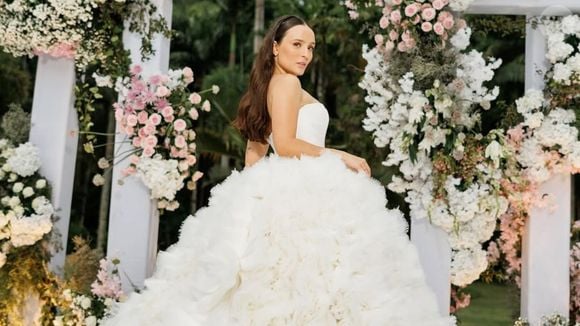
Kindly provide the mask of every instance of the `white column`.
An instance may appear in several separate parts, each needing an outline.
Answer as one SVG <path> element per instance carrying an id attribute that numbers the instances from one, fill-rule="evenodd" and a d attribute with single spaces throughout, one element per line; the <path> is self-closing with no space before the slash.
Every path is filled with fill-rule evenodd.
<path id="1" fill-rule="evenodd" d="M 132 291 L 133 287 L 142 288 L 145 279 L 153 274 L 157 250 L 157 246 L 159 219 L 155 201 L 150 199 L 150 191 L 135 177 L 125 178 L 121 186 L 118 181 L 121 177 L 121 171 L 129 165 L 130 161 L 126 160 L 115 165 L 113 170 L 107 255 L 111 257 L 117 257 L 121 260 L 120 269 L 124 289 L 127 293 Z M 140 63 L 143 67 L 143 76 L 167 72 L 169 64 L 169 39 L 157 35 L 153 41 L 153 47 L 156 53 L 148 61 L 142 62 L 140 53 L 141 37 L 125 29 L 123 40 L 125 47 L 131 51 L 131 58 L 133 63 Z M 171 26 L 172 0 L 153 0 L 152 2 L 157 6 L 158 12 L 164 16 L 169 26 Z M 124 136 L 117 132 L 115 150 L 115 155 L 122 157 L 122 153 L 133 149 Z"/>
<path id="2" fill-rule="evenodd" d="M 417 248 L 421 265 L 425 273 L 427 283 L 436 296 L 440 312 L 442 316 L 449 316 L 449 311 L 451 290 L 450 281 L 450 273 L 451 251 L 447 235 L 444 231 L 430 223 L 427 217 L 419 219 L 411 217 L 411 240 Z"/>
<path id="3" fill-rule="evenodd" d="M 554 200 L 555 210 L 548 208 L 534 208 L 530 213 L 523 240 L 521 296 L 521 315 L 530 321 L 532 325 L 539 325 L 541 316 L 551 314 L 556 312 L 567 317 L 569 313 L 569 270 L 570 228 L 572 202 L 571 187 L 571 176 L 562 174 L 554 176 L 540 188 L 540 194 L 547 194 Z M 543 76 L 537 73 L 538 68 L 545 72 L 548 66 L 545 56 L 546 50 L 546 41 L 541 29 L 534 29 L 527 25 L 526 46 L 526 89 L 534 88 L 543 89 L 544 85 Z"/>
<path id="4" fill-rule="evenodd" d="M 52 188 L 52 202 L 55 208 L 57 219 L 55 228 L 61 236 L 59 241 L 62 248 L 59 252 L 54 253 L 51 262 L 51 269 L 57 273 L 62 273 L 62 268 L 64 264 L 69 225 L 76 156 L 78 141 L 78 122 L 76 110 L 74 104 L 75 68 L 74 59 L 57 59 L 42 54 L 38 60 L 31 118 L 30 141 L 39 148 L 42 165 L 39 172 L 46 177 Z"/>

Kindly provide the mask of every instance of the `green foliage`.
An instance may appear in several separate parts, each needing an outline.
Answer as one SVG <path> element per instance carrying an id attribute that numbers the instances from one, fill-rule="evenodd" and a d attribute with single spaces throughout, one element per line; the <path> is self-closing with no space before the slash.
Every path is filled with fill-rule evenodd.
<path id="1" fill-rule="evenodd" d="M 0 113 L 5 111 L 9 104 L 14 103 L 29 106 L 32 101 L 32 84 L 33 76 L 26 68 L 27 59 L 15 58 L 6 53 L 0 52 Z"/>

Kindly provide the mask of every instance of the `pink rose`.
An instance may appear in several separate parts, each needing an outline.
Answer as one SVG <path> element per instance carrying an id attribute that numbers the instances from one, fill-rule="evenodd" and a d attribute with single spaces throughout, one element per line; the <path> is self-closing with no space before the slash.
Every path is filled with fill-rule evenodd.
<path id="1" fill-rule="evenodd" d="M 445 2 L 441 0 L 434 0 L 432 3 L 433 7 L 437 10 L 441 10 L 445 5 Z"/>
<path id="2" fill-rule="evenodd" d="M 388 16 L 389 16 L 392 10 L 392 7 L 388 5 L 384 7 L 382 11 L 383 15 Z"/>
<path id="3" fill-rule="evenodd" d="M 382 16 L 379 22 L 379 24 L 380 28 L 384 29 L 388 27 L 389 25 L 389 21 L 388 17 L 384 16 Z"/>
<path id="4" fill-rule="evenodd" d="M 176 119 L 174 123 L 174 129 L 179 132 L 184 131 L 187 126 L 186 122 L 182 119 Z"/>
<path id="5" fill-rule="evenodd" d="M 433 27 L 434 31 L 437 35 L 443 35 L 445 31 L 445 29 L 442 23 L 440 22 L 436 22 Z"/>
<path id="6" fill-rule="evenodd" d="M 421 17 L 418 15 L 417 15 L 413 17 L 412 23 L 415 25 L 419 24 L 421 21 Z"/>
<path id="7" fill-rule="evenodd" d="M 199 115 L 198 111 L 194 108 L 191 108 L 189 112 L 189 116 L 194 120 L 197 120 L 199 116 Z"/>
<path id="8" fill-rule="evenodd" d="M 188 163 L 186 162 L 188 161 L 183 160 L 178 163 L 178 167 L 179 171 L 186 171 L 189 167 Z"/>
<path id="9" fill-rule="evenodd" d="M 467 27 L 467 24 L 465 20 L 463 19 L 459 19 L 457 22 L 457 26 L 459 29 L 463 29 L 463 28 Z"/>
<path id="10" fill-rule="evenodd" d="M 392 3 L 394 5 L 400 5 L 402 2 L 402 0 L 393 0 Z"/>
<path id="11" fill-rule="evenodd" d="M 142 143 L 142 147 L 147 148 L 152 148 L 156 146 L 158 142 L 158 141 L 157 137 L 153 135 L 149 135 L 144 139 Z"/>
<path id="12" fill-rule="evenodd" d="M 117 108 L 115 111 L 115 118 L 117 121 L 121 121 L 123 119 L 124 115 L 124 110 L 120 108 Z"/>
<path id="13" fill-rule="evenodd" d="M 399 38 L 399 34 L 395 31 L 393 29 L 389 34 L 389 38 L 391 41 L 395 41 Z"/>
<path id="14" fill-rule="evenodd" d="M 140 147 L 141 145 L 141 138 L 137 137 L 134 137 L 132 140 L 132 145 L 135 147 Z"/>
<path id="15" fill-rule="evenodd" d="M 393 50 L 395 45 L 394 42 L 390 41 L 389 41 L 387 42 L 386 42 L 385 46 L 385 50 L 388 52 Z"/>
<path id="16" fill-rule="evenodd" d="M 402 40 L 406 42 L 407 41 L 412 38 L 411 34 L 409 30 L 406 30 L 401 36 Z"/>
<path id="17" fill-rule="evenodd" d="M 179 150 L 178 155 L 178 157 L 182 158 L 186 158 L 188 154 L 188 152 L 186 148 Z"/>
<path id="18" fill-rule="evenodd" d="M 379 46 L 383 44 L 384 43 L 384 39 L 383 35 L 379 34 L 376 34 L 374 37 L 375 43 Z"/>
<path id="19" fill-rule="evenodd" d="M 196 182 L 198 180 L 203 176 L 203 173 L 199 171 L 197 171 L 193 174 L 192 179 L 192 181 Z"/>
<path id="20" fill-rule="evenodd" d="M 170 106 L 165 106 L 161 111 L 161 115 L 165 117 L 169 116 L 174 114 L 174 111 L 172 107 Z"/>
<path id="21" fill-rule="evenodd" d="M 201 103 L 202 98 L 201 97 L 198 93 L 194 92 L 189 96 L 189 100 L 192 104 L 196 105 L 200 103 Z"/>
<path id="22" fill-rule="evenodd" d="M 131 67 L 131 74 L 133 75 L 137 75 L 141 73 L 142 71 L 142 67 L 140 65 L 136 64 Z"/>
<path id="23" fill-rule="evenodd" d="M 422 14 L 421 14 L 423 19 L 426 21 L 430 21 L 434 19 L 436 15 L 436 10 L 433 8 L 425 8 L 427 9 L 423 9 Z"/>
<path id="24" fill-rule="evenodd" d="M 407 49 L 407 50 L 412 49 L 416 46 L 416 41 L 412 38 L 409 39 L 405 41 L 405 45 Z"/>
<path id="25" fill-rule="evenodd" d="M 134 129 L 135 128 L 131 127 L 128 126 L 124 128 L 124 132 L 129 136 L 132 136 L 134 133 Z"/>
<path id="26" fill-rule="evenodd" d="M 186 138 L 181 135 L 179 135 L 175 137 L 175 146 L 179 148 L 182 148 L 187 146 L 187 144 L 185 139 Z"/>
<path id="27" fill-rule="evenodd" d="M 188 67 L 184 67 L 182 71 L 184 77 L 186 81 L 191 82 L 193 82 L 194 78 L 193 77 L 194 75 L 192 69 Z"/>
<path id="28" fill-rule="evenodd" d="M 415 3 L 410 5 L 408 5 L 405 9 L 405 14 L 407 17 L 411 17 L 417 14 L 418 10 L 419 10 Z"/>
<path id="29" fill-rule="evenodd" d="M 454 22 L 453 18 L 450 18 L 443 21 L 443 25 L 445 29 L 450 30 L 454 26 Z"/>
<path id="30" fill-rule="evenodd" d="M 196 161 L 197 161 L 196 156 L 192 155 L 187 155 L 186 159 L 188 164 L 188 165 L 192 166 L 195 165 Z"/>
<path id="31" fill-rule="evenodd" d="M 141 154 L 145 157 L 151 157 L 155 152 L 155 151 L 152 147 L 148 147 L 143 149 L 143 154 Z"/>
<path id="32" fill-rule="evenodd" d="M 400 11 L 398 10 L 394 10 L 396 11 L 392 11 L 390 15 L 390 19 L 392 23 L 396 24 L 400 23 L 402 17 Z"/>
<path id="33" fill-rule="evenodd" d="M 173 122 L 175 118 L 173 115 L 167 115 L 169 116 L 164 116 L 164 121 L 165 121 L 169 123 Z"/>
<path id="34" fill-rule="evenodd" d="M 156 91 L 156 96 L 161 97 L 166 97 L 170 95 L 170 91 L 167 87 L 163 86 L 159 86 Z"/>
<path id="35" fill-rule="evenodd" d="M 175 158 L 179 156 L 178 155 L 179 152 L 177 148 L 173 146 L 171 146 L 170 149 L 170 156 Z"/>
<path id="36" fill-rule="evenodd" d="M 406 44 L 403 42 L 399 42 L 397 46 L 398 51 L 402 52 L 406 52 L 407 50 Z"/>
<path id="37" fill-rule="evenodd" d="M 145 127 L 138 129 L 138 137 L 140 137 L 144 138 L 149 135 L 147 132 Z"/>
<path id="38" fill-rule="evenodd" d="M 149 83 L 153 85 L 159 85 L 161 82 L 161 76 L 156 74 L 157 75 L 152 75 L 149 79 Z"/>
<path id="39" fill-rule="evenodd" d="M 433 25 L 429 22 L 424 22 L 421 26 L 423 32 L 428 32 L 432 31 L 433 27 Z"/>
<path id="40" fill-rule="evenodd" d="M 358 12 L 353 10 L 349 10 L 348 13 L 350 19 L 353 20 L 357 19 L 359 17 L 359 13 Z"/>
<path id="41" fill-rule="evenodd" d="M 137 118 L 139 123 L 141 124 L 145 124 L 148 120 L 148 113 L 146 111 L 142 111 L 138 113 Z"/>
<path id="42" fill-rule="evenodd" d="M 154 135 L 156 131 L 156 130 L 155 126 L 151 125 L 152 124 L 147 124 L 144 128 L 147 135 Z"/>
<path id="43" fill-rule="evenodd" d="M 134 127 L 137 123 L 138 121 L 137 116 L 133 115 L 135 114 L 131 114 L 126 117 L 127 126 L 132 127 Z"/>
<path id="44" fill-rule="evenodd" d="M 155 113 L 149 117 L 149 122 L 154 125 L 156 126 L 160 124 L 161 120 L 161 116 L 159 114 Z"/>
<path id="45" fill-rule="evenodd" d="M 136 171 L 136 169 L 134 167 L 130 166 L 121 170 L 122 175 L 126 177 L 127 176 L 129 176 L 135 173 Z"/>
<path id="46" fill-rule="evenodd" d="M 206 99 L 203 103 L 201 108 L 203 111 L 210 112 L 211 108 L 211 105 L 209 101 L 207 100 Z"/>
<path id="47" fill-rule="evenodd" d="M 438 21 L 441 22 L 442 22 L 448 19 L 453 18 L 453 16 L 450 12 L 446 11 L 441 11 L 443 12 L 440 12 L 438 17 L 437 18 Z"/>

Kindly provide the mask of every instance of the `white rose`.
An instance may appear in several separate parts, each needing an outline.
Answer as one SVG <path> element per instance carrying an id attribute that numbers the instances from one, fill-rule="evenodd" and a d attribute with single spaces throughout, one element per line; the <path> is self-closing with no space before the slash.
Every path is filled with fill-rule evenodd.
<path id="1" fill-rule="evenodd" d="M 83 309 L 89 309 L 91 306 L 91 301 L 89 297 L 83 296 L 81 299 L 80 304 Z"/>
<path id="2" fill-rule="evenodd" d="M 11 197 L 8 203 L 9 206 L 13 208 L 21 204 L 19 197 L 13 196 L 15 197 Z"/>
<path id="3" fill-rule="evenodd" d="M 13 185 L 12 190 L 14 193 L 18 193 L 23 190 L 24 186 L 24 184 L 20 182 L 18 182 Z"/>
<path id="4" fill-rule="evenodd" d="M 17 176 L 15 173 L 10 173 L 8 180 L 9 182 L 13 182 L 17 180 L 18 177 Z"/>
<path id="5" fill-rule="evenodd" d="M 46 187 L 47 183 L 45 179 L 40 179 L 36 181 L 35 187 L 38 189 L 42 189 Z"/>
<path id="6" fill-rule="evenodd" d="M 95 316 L 90 316 L 86 318 L 85 318 L 84 322 L 86 326 L 96 326 L 97 324 L 97 320 Z"/>
<path id="7" fill-rule="evenodd" d="M 99 168 L 104 169 L 108 168 L 110 166 L 109 161 L 105 158 L 103 157 L 99 159 L 97 164 Z"/>
<path id="8" fill-rule="evenodd" d="M 6 163 L 2 166 L 2 170 L 6 172 L 11 172 L 11 166 L 9 164 Z"/>
<path id="9" fill-rule="evenodd" d="M 92 180 L 93 184 L 96 186 L 101 186 L 105 184 L 105 180 L 103 176 L 100 174 L 95 174 L 95 175 Z"/>
<path id="10" fill-rule="evenodd" d="M 18 207 L 14 207 L 13 210 L 16 216 L 18 217 L 22 217 L 24 214 L 24 208 L 21 206 L 16 206 Z"/>
<path id="11" fill-rule="evenodd" d="M 28 198 L 32 196 L 34 193 L 34 191 L 32 187 L 27 187 L 23 189 L 22 193 L 24 197 L 24 198 Z"/>
<path id="12" fill-rule="evenodd" d="M 5 226 L 6 226 L 9 220 L 6 216 L 6 215 L 1 212 L 0 213 L 0 230 Z"/>
<path id="13" fill-rule="evenodd" d="M 2 170 L 0 168 L 0 180 L 4 179 L 4 178 L 6 175 L 6 173 Z"/>

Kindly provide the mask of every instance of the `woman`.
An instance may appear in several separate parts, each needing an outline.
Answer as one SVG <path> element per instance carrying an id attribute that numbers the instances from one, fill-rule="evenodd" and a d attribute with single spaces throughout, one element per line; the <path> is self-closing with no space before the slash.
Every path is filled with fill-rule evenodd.
<path id="1" fill-rule="evenodd" d="M 450 325 L 454 320 L 439 315 L 434 296 L 426 286 L 415 249 L 406 236 L 406 223 L 398 210 L 387 210 L 383 187 L 370 177 L 370 169 L 365 160 L 345 152 L 323 148 L 329 117 L 324 106 L 303 90 L 297 77 L 303 74 L 312 59 L 315 45 L 314 33 L 301 18 L 287 15 L 277 20 L 267 34 L 251 73 L 249 89 L 241 101 L 236 125 L 247 138 L 246 165 L 252 167 L 233 174 L 213 190 L 209 205 L 184 222 L 179 242 L 159 255 L 155 274 L 145 282 L 146 290 L 140 294 L 133 294 L 105 324 L 110 325 L 426 325 Z M 265 158 L 270 144 L 276 154 Z"/>

